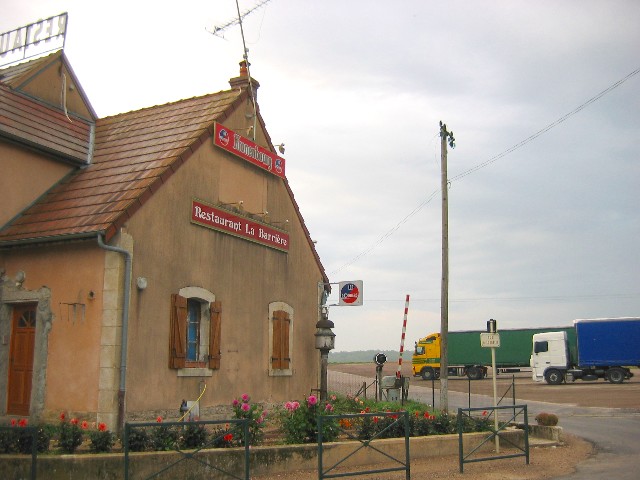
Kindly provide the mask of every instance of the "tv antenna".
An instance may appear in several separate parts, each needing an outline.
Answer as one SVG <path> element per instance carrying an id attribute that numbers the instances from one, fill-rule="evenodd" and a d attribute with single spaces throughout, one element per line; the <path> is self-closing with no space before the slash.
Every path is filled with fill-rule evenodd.
<path id="1" fill-rule="evenodd" d="M 238 16 L 222 25 L 214 26 L 213 31 L 206 29 L 209 33 L 224 39 L 223 32 L 228 28 L 239 24 L 242 30 L 242 20 L 251 13 L 261 7 L 270 2 L 272 0 L 261 0 L 255 5 L 251 8 L 240 14 L 237 0 L 236 1 L 236 5 L 238 9 Z"/>
<path id="2" fill-rule="evenodd" d="M 239 25 L 243 44 L 243 58 L 246 66 L 249 86 L 249 93 L 253 110 L 252 114 L 253 118 L 253 126 L 251 129 L 252 139 L 255 143 L 256 138 L 257 118 L 257 107 L 254 89 L 250 69 L 250 63 L 248 57 L 249 50 L 246 46 L 243 24 L 243 19 L 257 9 L 267 4 L 270 0 L 261 0 L 251 8 L 243 13 L 240 12 L 238 0 L 235 0 L 237 13 L 237 18 L 229 21 L 225 24 L 221 26 L 214 27 L 214 31 L 209 33 L 223 38 L 220 34 L 227 28 L 235 25 Z"/>

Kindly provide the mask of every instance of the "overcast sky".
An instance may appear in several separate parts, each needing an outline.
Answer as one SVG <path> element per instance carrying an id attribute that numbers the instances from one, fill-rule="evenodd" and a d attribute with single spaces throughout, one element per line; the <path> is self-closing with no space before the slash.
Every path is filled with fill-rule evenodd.
<path id="1" fill-rule="evenodd" d="M 449 330 L 484 329 L 487 319 L 498 319 L 498 329 L 568 325 L 576 318 L 640 316 L 640 165 L 638 142 L 640 135 L 640 9 L 639 1 L 429 1 L 273 0 L 244 18 L 244 30 L 253 77 L 260 82 L 258 102 L 272 141 L 286 143 L 287 177 L 331 282 L 364 280 L 364 306 L 330 308 L 338 350 L 399 349 L 406 294 L 411 295 L 406 334 L 407 350 L 420 337 L 440 330 L 441 256 L 440 119 L 454 132 L 457 147 L 449 152 Z M 0 33 L 64 12 L 70 13 L 65 51 L 88 97 L 100 117 L 228 89 L 228 78 L 237 76 L 243 49 L 239 26 L 229 27 L 218 37 L 208 32 L 236 17 L 235 0 L 162 2 L 141 1 L 1 0 Z M 240 0 L 241 13 L 256 5 L 257 0 Z"/>

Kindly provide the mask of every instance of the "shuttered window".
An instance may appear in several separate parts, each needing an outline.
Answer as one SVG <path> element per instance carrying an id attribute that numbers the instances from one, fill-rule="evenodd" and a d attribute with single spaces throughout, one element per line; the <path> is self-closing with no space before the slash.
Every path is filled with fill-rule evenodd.
<path id="1" fill-rule="evenodd" d="M 184 368 L 186 360 L 187 335 L 186 331 L 187 327 L 187 299 L 177 294 L 171 294 L 171 301 L 170 326 L 169 359 L 169 368 Z"/>
<path id="2" fill-rule="evenodd" d="M 214 369 L 220 369 L 220 359 L 221 355 L 220 350 L 221 320 L 221 302 L 217 301 L 211 304 L 210 311 L 210 321 L 209 344 L 209 368 Z"/>
<path id="3" fill-rule="evenodd" d="M 221 302 L 217 301 L 208 302 L 199 298 L 186 298 L 178 294 L 171 294 L 169 350 L 169 368 L 175 369 L 207 367 L 211 369 L 219 369 L 221 356 Z"/>
<path id="4" fill-rule="evenodd" d="M 290 333 L 290 321 L 289 314 L 281 310 L 273 312 L 272 323 L 272 329 L 273 333 L 272 344 L 272 349 L 271 368 L 275 370 L 284 370 L 290 368 L 290 347 L 289 343 Z"/>

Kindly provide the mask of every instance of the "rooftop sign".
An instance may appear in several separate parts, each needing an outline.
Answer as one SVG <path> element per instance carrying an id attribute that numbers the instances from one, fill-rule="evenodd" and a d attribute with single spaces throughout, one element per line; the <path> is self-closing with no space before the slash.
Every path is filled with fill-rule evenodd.
<path id="1" fill-rule="evenodd" d="M 244 217 L 236 215 L 226 210 L 218 208 L 198 200 L 194 199 L 192 202 L 191 217 L 191 222 L 208 228 L 235 236 L 279 250 L 286 252 L 289 250 L 289 234 L 279 229 L 273 228 L 264 224 L 250 220 Z"/>
<path id="2" fill-rule="evenodd" d="M 252 141 L 242 136 L 219 123 L 215 123 L 214 130 L 214 144 L 219 147 L 271 173 L 284 179 L 285 177 L 285 159 L 256 144 Z"/>
<path id="3" fill-rule="evenodd" d="M 67 26 L 68 15 L 66 12 L 59 15 L 35 22 L 25 26 L 0 34 L 0 59 L 6 64 L 15 62 L 51 51 L 63 48 L 65 43 Z"/>

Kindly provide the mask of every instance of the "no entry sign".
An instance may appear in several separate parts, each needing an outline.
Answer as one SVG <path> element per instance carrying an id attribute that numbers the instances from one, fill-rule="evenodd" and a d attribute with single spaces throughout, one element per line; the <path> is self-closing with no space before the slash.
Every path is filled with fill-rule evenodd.
<path id="1" fill-rule="evenodd" d="M 359 306 L 363 304 L 363 283 L 360 279 L 356 281 L 351 281 L 339 282 L 339 306 Z"/>

